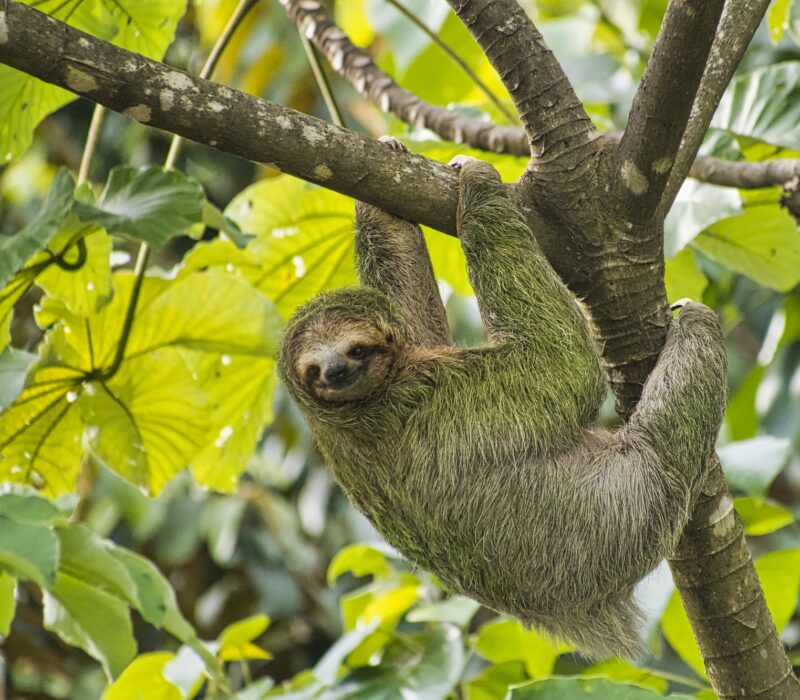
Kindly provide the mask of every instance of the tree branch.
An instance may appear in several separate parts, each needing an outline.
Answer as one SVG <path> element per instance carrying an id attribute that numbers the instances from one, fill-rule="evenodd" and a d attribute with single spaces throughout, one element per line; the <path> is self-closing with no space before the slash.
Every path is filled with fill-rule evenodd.
<path id="1" fill-rule="evenodd" d="M 508 90 L 517 108 L 522 125 L 529 137 L 534 169 L 539 172 L 558 171 L 561 167 L 560 157 L 581 151 L 595 153 L 597 133 L 561 66 L 545 43 L 539 32 L 515 0 L 447 0 L 454 11 L 473 35 Z"/>
<path id="2" fill-rule="evenodd" d="M 112 45 L 69 26 L 15 0 L 5 0 L 0 6 L 0 61 L 40 79 L 59 86 L 143 123 L 248 159 L 263 162 L 282 171 L 332 189 L 387 210 L 400 216 L 454 235 L 457 194 L 457 178 L 448 166 L 412 153 L 388 152 L 380 143 L 318 119 L 199 78 Z"/>
<path id="3" fill-rule="evenodd" d="M 795 177 L 800 176 L 800 159 L 780 159 L 763 162 L 730 161 L 701 155 L 696 158 L 689 172 L 689 176 L 704 182 L 729 187 L 735 187 L 741 189 L 755 189 L 782 186 L 789 182 Z"/>
<path id="4" fill-rule="evenodd" d="M 618 177 L 616 187 L 618 212 L 628 221 L 644 223 L 652 217 L 660 202 L 677 154 L 705 68 L 725 0 L 671 0 L 654 48 L 632 106 L 630 117 L 613 162 Z"/>
<path id="5" fill-rule="evenodd" d="M 709 59 L 699 87 L 688 125 L 683 135 L 681 145 L 659 207 L 659 212 L 663 217 L 669 211 L 691 165 L 695 160 L 716 109 L 768 7 L 770 0 L 727 0 L 721 20 L 713 42 Z"/>
<path id="6" fill-rule="evenodd" d="M 530 149 L 524 131 L 513 126 L 499 126 L 488 120 L 464 117 L 446 108 L 431 104 L 399 86 L 392 78 L 379 69 L 367 52 L 353 44 L 347 36 L 335 23 L 323 5 L 315 0 L 281 0 L 290 18 L 296 23 L 303 35 L 311 41 L 326 58 L 337 72 L 364 96 L 385 111 L 390 112 L 410 125 L 430 129 L 444 138 L 457 143 L 466 143 L 483 150 L 495 152 L 512 152 L 518 155 L 530 155 Z"/>

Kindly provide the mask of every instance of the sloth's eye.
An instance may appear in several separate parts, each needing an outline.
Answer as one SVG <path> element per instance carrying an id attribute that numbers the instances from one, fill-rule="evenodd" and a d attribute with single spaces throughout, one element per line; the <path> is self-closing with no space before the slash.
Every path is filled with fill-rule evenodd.
<path id="1" fill-rule="evenodd" d="M 392 334 L 388 334 L 385 336 L 386 338 L 387 343 L 392 343 L 393 341 L 393 336 Z"/>
<path id="2" fill-rule="evenodd" d="M 360 344 L 357 344 L 350 348 L 347 353 L 348 356 L 354 359 L 361 359 L 365 357 L 367 353 L 367 350 L 365 346 Z"/>
<path id="3" fill-rule="evenodd" d="M 307 382 L 312 382 L 319 378 L 320 374 L 320 367 L 317 365 L 310 365 L 305 372 L 305 377 Z"/>

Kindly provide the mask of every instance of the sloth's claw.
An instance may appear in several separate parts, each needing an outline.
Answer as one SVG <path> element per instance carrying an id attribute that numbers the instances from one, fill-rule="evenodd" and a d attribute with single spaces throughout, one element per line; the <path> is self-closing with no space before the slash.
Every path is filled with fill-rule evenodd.
<path id="1" fill-rule="evenodd" d="M 388 146 L 392 151 L 406 152 L 408 151 L 407 147 L 400 141 L 396 137 L 385 135 L 378 138 L 379 142 L 383 143 L 383 144 Z"/>

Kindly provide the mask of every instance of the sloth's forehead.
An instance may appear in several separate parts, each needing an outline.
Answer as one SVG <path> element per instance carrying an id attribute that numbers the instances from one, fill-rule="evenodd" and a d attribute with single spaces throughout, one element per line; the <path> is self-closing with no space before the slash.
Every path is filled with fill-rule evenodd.
<path id="1" fill-rule="evenodd" d="M 368 321 L 340 321 L 333 323 L 312 324 L 304 331 L 299 339 L 299 350 L 298 358 L 302 361 L 313 361 L 315 357 L 331 352 L 344 353 L 355 344 L 362 344 L 369 345 L 382 344 L 386 342 L 383 333 L 375 325 Z"/>

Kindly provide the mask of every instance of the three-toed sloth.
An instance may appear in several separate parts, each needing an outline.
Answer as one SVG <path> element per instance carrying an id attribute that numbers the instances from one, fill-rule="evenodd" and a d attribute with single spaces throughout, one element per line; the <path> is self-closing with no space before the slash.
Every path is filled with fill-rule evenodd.
<path id="1" fill-rule="evenodd" d="M 288 390 L 303 411 L 321 451 L 344 491 L 385 537 L 411 561 L 435 573 L 448 589 L 541 627 L 591 656 L 639 654 L 642 645 L 641 614 L 633 598 L 634 585 L 672 551 L 686 522 L 724 414 L 727 361 L 716 313 L 699 303 L 688 303 L 670 326 L 664 347 L 630 422 L 613 434 L 594 423 L 607 390 L 598 355 L 582 312 L 546 260 L 528 226 L 492 167 L 479 161 L 461 161 L 457 228 L 490 342 L 485 348 L 455 348 L 419 227 L 365 204 L 357 204 L 357 257 L 362 286 L 322 294 L 298 310 L 288 325 L 281 352 L 281 371 Z"/>

